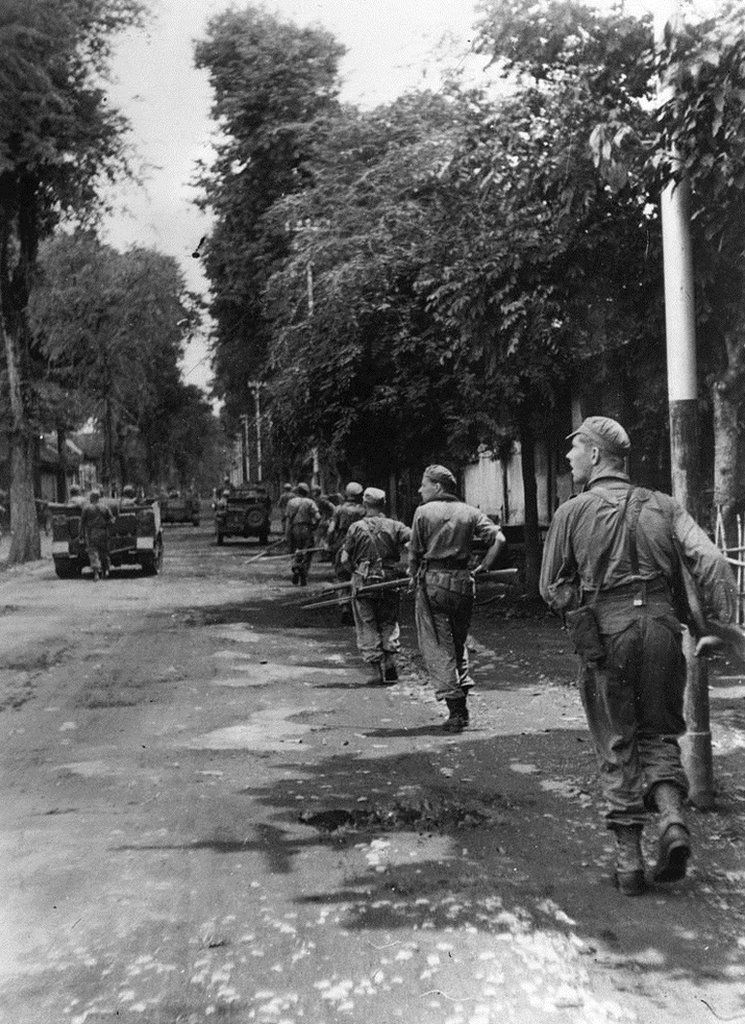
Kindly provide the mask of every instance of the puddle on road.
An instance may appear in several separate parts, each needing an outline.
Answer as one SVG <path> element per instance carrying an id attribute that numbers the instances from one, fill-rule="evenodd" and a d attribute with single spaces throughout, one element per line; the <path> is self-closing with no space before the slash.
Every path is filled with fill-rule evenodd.
<path id="1" fill-rule="evenodd" d="M 271 683 L 280 683 L 301 680 L 306 681 L 318 676 L 334 678 L 347 670 L 340 667 L 289 665 L 277 663 L 262 664 L 246 662 L 237 662 L 226 667 L 241 675 L 231 677 L 215 679 L 210 681 L 211 685 L 231 687 L 235 688 L 267 685 Z"/>
<path id="2" fill-rule="evenodd" d="M 280 706 L 258 712 L 247 722 L 237 725 L 215 730 L 197 737 L 183 744 L 192 749 L 229 750 L 279 751 L 286 749 L 287 744 L 300 741 L 310 730 L 310 725 L 288 721 L 292 717 L 313 711 L 312 709 L 286 706 Z"/>
<path id="3" fill-rule="evenodd" d="M 111 777 L 117 776 L 120 773 L 114 767 L 102 761 L 93 760 L 80 762 L 64 764 L 56 766 L 56 771 L 64 771 L 84 778 Z"/>

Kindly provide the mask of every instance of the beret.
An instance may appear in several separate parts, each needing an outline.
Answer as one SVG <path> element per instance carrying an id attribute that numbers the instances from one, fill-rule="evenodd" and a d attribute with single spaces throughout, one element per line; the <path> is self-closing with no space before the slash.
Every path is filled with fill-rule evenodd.
<path id="1" fill-rule="evenodd" d="M 356 482 L 349 482 L 345 488 L 345 495 L 348 497 L 358 497 L 363 494 L 363 489 L 362 485 Z"/>
<path id="2" fill-rule="evenodd" d="M 363 495 L 363 501 L 366 503 L 380 505 L 384 504 L 386 499 L 386 495 L 384 491 L 380 489 L 372 487 L 365 488 Z"/>
<path id="3" fill-rule="evenodd" d="M 627 432 L 618 422 L 610 418 L 601 416 L 593 416 L 585 419 L 578 429 L 568 435 L 567 440 L 579 435 L 584 438 L 600 449 L 611 454 L 624 456 L 629 452 L 631 445 Z"/>

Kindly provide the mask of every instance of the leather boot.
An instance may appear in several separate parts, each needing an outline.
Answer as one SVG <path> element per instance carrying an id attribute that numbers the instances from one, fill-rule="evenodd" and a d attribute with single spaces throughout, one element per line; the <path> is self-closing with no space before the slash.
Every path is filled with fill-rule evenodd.
<path id="1" fill-rule="evenodd" d="M 384 664 L 384 681 L 387 683 L 397 682 L 399 678 L 396 665 L 392 659 L 387 659 Z"/>
<path id="2" fill-rule="evenodd" d="M 376 662 L 371 665 L 375 673 L 375 674 L 368 678 L 365 685 L 372 686 L 376 686 L 385 685 L 385 676 L 383 662 Z"/>
<path id="3" fill-rule="evenodd" d="M 685 877 L 687 864 L 691 852 L 690 837 L 685 821 L 683 806 L 683 795 L 680 789 L 672 783 L 659 783 L 653 788 L 652 797 L 660 813 L 660 833 L 657 862 L 653 873 L 654 881 L 663 883 L 678 881 Z"/>
<path id="4" fill-rule="evenodd" d="M 615 876 L 615 884 L 621 893 L 628 896 L 634 896 L 643 893 L 646 887 L 641 847 L 642 826 L 638 825 L 628 825 L 614 827 L 617 845 L 617 854 Z"/>
<path id="5" fill-rule="evenodd" d="M 465 697 L 448 699 L 445 702 L 449 711 L 449 717 L 443 725 L 443 731 L 450 733 L 460 733 L 467 725 L 469 721 L 469 716 Z"/>

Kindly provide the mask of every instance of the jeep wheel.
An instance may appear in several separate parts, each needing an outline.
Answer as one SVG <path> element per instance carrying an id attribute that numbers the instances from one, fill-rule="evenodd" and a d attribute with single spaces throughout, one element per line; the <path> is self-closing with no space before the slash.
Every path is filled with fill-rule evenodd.
<path id="1" fill-rule="evenodd" d="M 82 573 L 82 567 L 77 561 L 68 559 L 62 560 L 55 560 L 55 571 L 58 578 L 67 580 L 79 578 Z"/>
<path id="2" fill-rule="evenodd" d="M 162 571 L 163 559 L 163 545 L 162 538 L 156 538 L 153 554 L 144 559 L 141 564 L 142 565 L 143 575 L 150 576 L 155 576 Z"/>

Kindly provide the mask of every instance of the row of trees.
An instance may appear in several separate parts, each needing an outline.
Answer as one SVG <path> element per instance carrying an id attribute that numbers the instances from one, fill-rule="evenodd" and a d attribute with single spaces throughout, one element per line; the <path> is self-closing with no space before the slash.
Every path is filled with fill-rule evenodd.
<path id="1" fill-rule="evenodd" d="M 0 427 L 10 438 L 11 476 L 12 562 L 39 557 L 39 540 L 34 509 L 34 466 L 40 431 L 56 428 L 63 457 L 65 435 L 93 418 L 104 435 L 103 481 L 158 482 L 170 472 L 188 480 L 217 445 L 217 428 L 209 406 L 196 388 L 182 383 L 178 367 L 185 337 L 200 313 L 172 259 L 143 248 L 122 254 L 98 242 L 94 230 L 106 184 L 130 172 L 126 144 L 127 122 L 107 101 L 105 81 L 115 34 L 143 23 L 144 5 L 135 0 L 6 0 L 0 7 L 0 331 L 3 357 L 0 388 L 6 399 Z"/>
<path id="2" fill-rule="evenodd" d="M 684 171 L 692 182 L 703 396 L 713 429 L 715 501 L 733 510 L 743 498 L 743 237 L 745 180 L 745 15 L 737 3 L 725 3 L 715 20 L 693 22 L 660 53 L 653 43 L 651 21 L 626 16 L 620 8 L 605 14 L 575 0 L 485 0 L 477 28 L 476 49 L 498 68 L 510 87 L 500 95 L 453 80 L 437 93 L 415 93 L 370 112 L 339 103 L 336 91 L 340 49 L 326 32 L 286 25 L 253 6 L 216 17 L 196 51 L 198 65 L 209 70 L 223 140 L 213 166 L 201 170 L 203 201 L 217 217 L 205 264 L 215 292 L 217 390 L 236 414 L 247 402 L 246 376 L 263 375 L 271 390 L 275 450 L 282 458 L 318 445 L 329 462 L 383 482 L 389 471 L 434 457 L 467 458 L 482 443 L 494 448 L 516 436 L 522 444 L 528 546 L 536 569 L 537 533 L 533 455 L 536 436 L 549 436 L 570 392 L 584 386 L 590 410 L 617 412 L 634 432 L 638 477 L 667 487 L 663 307 L 658 198 L 662 184 Z M 670 160 L 673 143 L 683 157 L 680 166 Z M 592 394 L 604 397 L 603 408 L 592 409 Z M 671 88 L 656 100 L 659 80 Z"/>

